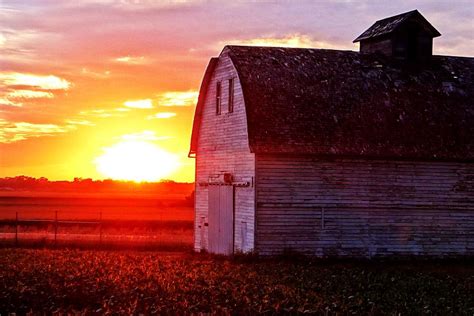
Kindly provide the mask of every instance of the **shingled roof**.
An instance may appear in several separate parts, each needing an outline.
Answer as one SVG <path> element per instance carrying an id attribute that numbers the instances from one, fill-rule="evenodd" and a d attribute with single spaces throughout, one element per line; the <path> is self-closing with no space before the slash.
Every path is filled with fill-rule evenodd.
<path id="1" fill-rule="evenodd" d="M 418 70 L 402 68 L 387 57 L 372 54 L 366 55 L 351 51 L 287 48 L 236 46 L 227 46 L 224 50 L 228 53 L 236 68 L 242 85 L 247 115 L 250 151 L 258 153 L 308 154 L 418 159 L 474 160 L 474 58 L 439 56 L 434 56 L 430 65 Z M 203 103 L 198 101 L 190 153 L 195 152 L 200 120 L 199 114 Z"/>
<path id="2" fill-rule="evenodd" d="M 415 19 L 420 23 L 424 25 L 426 29 L 430 32 L 433 37 L 437 37 L 441 35 L 421 14 L 418 10 L 411 11 L 376 21 L 376 22 L 353 41 L 355 43 L 364 40 L 376 38 L 382 36 L 387 35 L 395 31 L 408 20 Z"/>

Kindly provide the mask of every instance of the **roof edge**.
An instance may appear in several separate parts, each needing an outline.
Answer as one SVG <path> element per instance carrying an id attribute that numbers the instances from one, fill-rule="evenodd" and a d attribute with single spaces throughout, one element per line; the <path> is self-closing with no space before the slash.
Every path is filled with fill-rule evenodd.
<path id="1" fill-rule="evenodd" d="M 196 106 L 193 122 L 192 132 L 190 145 L 190 149 L 188 155 L 189 158 L 194 158 L 196 153 L 198 136 L 199 136 L 199 130 L 201 123 L 203 106 L 206 97 L 210 79 L 219 59 L 218 57 L 212 57 L 209 62 L 204 74 L 201 84 L 198 99 Z"/>

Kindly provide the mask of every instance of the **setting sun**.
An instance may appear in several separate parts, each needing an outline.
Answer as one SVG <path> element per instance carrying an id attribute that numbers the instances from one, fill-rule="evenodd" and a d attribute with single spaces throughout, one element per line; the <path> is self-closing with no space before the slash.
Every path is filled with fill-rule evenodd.
<path id="1" fill-rule="evenodd" d="M 179 164 L 176 156 L 159 148 L 159 147 L 149 142 L 133 140 L 119 142 L 111 147 L 104 148 L 104 154 L 95 159 L 95 163 L 98 171 L 105 176 L 117 180 L 150 181 L 157 181 L 169 175 L 178 168 Z"/>

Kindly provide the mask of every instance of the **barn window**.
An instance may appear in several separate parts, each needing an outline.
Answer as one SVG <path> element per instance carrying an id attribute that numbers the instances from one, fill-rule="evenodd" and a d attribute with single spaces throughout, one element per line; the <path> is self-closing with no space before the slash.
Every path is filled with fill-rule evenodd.
<path id="1" fill-rule="evenodd" d="M 221 82 L 217 82 L 216 87 L 216 113 L 217 115 L 221 114 Z"/>
<path id="2" fill-rule="evenodd" d="M 228 80 L 228 112 L 231 113 L 233 112 L 234 104 L 234 79 L 232 78 Z"/>

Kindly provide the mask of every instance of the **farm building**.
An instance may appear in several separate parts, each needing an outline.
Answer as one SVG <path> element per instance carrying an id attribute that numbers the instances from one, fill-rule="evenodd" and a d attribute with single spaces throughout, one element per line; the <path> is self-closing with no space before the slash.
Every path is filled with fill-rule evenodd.
<path id="1" fill-rule="evenodd" d="M 196 157 L 195 250 L 221 254 L 252 251 L 264 255 L 278 254 L 289 250 L 325 257 L 337 256 L 364 257 L 402 255 L 453 256 L 474 255 L 474 58 L 432 55 L 433 38 L 441 35 L 417 10 L 378 21 L 355 40 L 360 43 L 360 52 L 335 50 L 267 47 L 226 46 L 218 57 L 211 59 L 204 76 L 195 113 L 189 157 Z"/>

